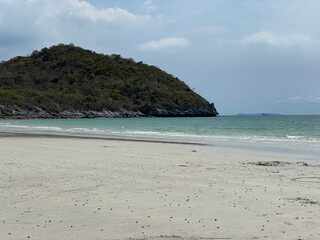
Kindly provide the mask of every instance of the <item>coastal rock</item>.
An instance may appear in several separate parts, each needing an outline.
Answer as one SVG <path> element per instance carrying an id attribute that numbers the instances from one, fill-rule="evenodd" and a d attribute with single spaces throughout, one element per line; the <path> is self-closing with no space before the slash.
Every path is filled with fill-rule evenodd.
<path id="1" fill-rule="evenodd" d="M 186 110 L 173 109 L 168 111 L 163 109 L 156 108 L 149 111 L 148 116 L 161 117 L 195 117 L 200 116 L 198 117 L 212 116 L 216 116 L 219 114 L 216 110 L 213 103 L 210 105 L 210 109 L 199 109 L 192 107 Z"/>
<path id="2" fill-rule="evenodd" d="M 35 108 L 34 110 L 16 109 L 0 106 L 0 119 L 15 119 L 50 118 L 59 118 L 63 119 L 70 118 L 127 118 L 150 117 L 194 117 L 198 116 L 202 117 L 209 116 L 217 116 L 218 113 L 216 112 L 214 106 L 211 110 L 205 109 L 190 108 L 186 110 L 182 110 L 176 109 L 168 110 L 156 108 L 149 111 L 147 115 L 139 111 L 138 112 L 123 109 L 119 109 L 115 111 L 104 110 L 100 111 L 75 111 L 65 110 L 61 112 L 57 113 L 50 113 L 39 108 Z"/>
<path id="3" fill-rule="evenodd" d="M 9 108 L 3 107 L 0 112 L 2 114 L 6 116 L 14 115 L 13 114 L 13 110 Z"/>
<path id="4" fill-rule="evenodd" d="M 215 115 L 219 115 L 219 114 L 216 109 L 214 103 L 211 103 L 210 106 L 210 110 L 211 112 L 217 114 Z"/>
<path id="5" fill-rule="evenodd" d="M 69 116 L 70 117 L 80 117 L 78 118 L 84 117 L 84 114 L 80 112 L 76 111 L 78 112 L 74 112 L 66 110 L 58 114 L 59 115 L 67 117 Z"/>
<path id="6" fill-rule="evenodd" d="M 48 113 L 42 109 L 38 107 L 35 107 L 35 113 L 39 115 L 44 115 Z"/>
<path id="7" fill-rule="evenodd" d="M 151 116 L 163 116 L 161 117 L 165 116 L 169 116 L 170 115 L 168 111 L 161 109 L 155 108 L 157 109 L 153 109 L 149 111 L 148 115 Z"/>
<path id="8" fill-rule="evenodd" d="M 110 111 L 106 110 L 102 110 L 102 112 L 100 112 L 104 115 L 103 116 L 108 118 L 109 117 L 113 117 L 113 113 Z"/>

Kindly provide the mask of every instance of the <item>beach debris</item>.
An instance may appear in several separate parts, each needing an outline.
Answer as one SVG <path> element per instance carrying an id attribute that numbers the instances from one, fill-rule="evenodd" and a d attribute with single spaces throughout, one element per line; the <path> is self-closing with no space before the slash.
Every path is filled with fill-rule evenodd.
<path id="1" fill-rule="evenodd" d="M 290 162 L 278 161 L 259 161 L 257 162 L 251 162 L 247 163 L 250 164 L 258 166 L 281 166 L 291 164 Z"/>
<path id="2" fill-rule="evenodd" d="M 215 170 L 217 168 L 208 167 L 210 168 L 205 168 L 208 170 Z"/>
<path id="3" fill-rule="evenodd" d="M 282 161 L 258 161 L 256 162 L 248 162 L 248 164 L 259 166 L 282 166 L 287 165 L 294 164 L 294 163 Z M 317 165 L 312 165 L 308 163 L 303 161 L 300 161 L 295 163 L 296 165 L 305 166 L 319 166 Z"/>
<path id="4" fill-rule="evenodd" d="M 307 204 L 316 205 L 320 205 L 320 202 L 318 201 L 313 200 L 306 198 L 299 197 L 295 198 L 291 198 L 287 200 L 292 201 L 297 201 L 301 203 L 302 204 Z"/>
<path id="5" fill-rule="evenodd" d="M 307 182 L 319 183 L 320 181 L 320 177 L 299 177 L 291 179 L 294 181 Z"/>
<path id="6" fill-rule="evenodd" d="M 166 235 L 161 235 L 159 236 L 152 237 L 136 238 L 128 238 L 128 240 L 171 240 L 175 239 L 184 240 L 227 240 L 232 238 L 226 237 L 185 237 L 174 235 L 170 236 Z M 218 227 L 217 227 L 218 229 L 220 228 Z"/>
<path id="7" fill-rule="evenodd" d="M 309 164 L 305 162 L 299 161 L 301 162 L 297 162 L 296 164 L 304 166 L 309 166 Z"/>
<path id="8" fill-rule="evenodd" d="M 183 165 L 179 165 L 179 167 L 189 167 L 187 165 L 181 164 Z"/>

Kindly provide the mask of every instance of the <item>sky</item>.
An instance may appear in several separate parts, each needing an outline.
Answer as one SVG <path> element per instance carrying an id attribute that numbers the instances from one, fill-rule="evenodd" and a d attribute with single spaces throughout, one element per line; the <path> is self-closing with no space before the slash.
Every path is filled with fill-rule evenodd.
<path id="1" fill-rule="evenodd" d="M 126 58 L 132 58 L 150 65 L 154 65 L 177 77 L 210 102 L 214 102 L 221 115 L 231 115 L 239 113 L 320 114 L 320 0 L 315 0 L 0 0 L 0 61 L 5 61 L 15 56 L 28 56 L 33 51 L 61 43 L 69 43 L 104 54 L 119 54 Z"/>

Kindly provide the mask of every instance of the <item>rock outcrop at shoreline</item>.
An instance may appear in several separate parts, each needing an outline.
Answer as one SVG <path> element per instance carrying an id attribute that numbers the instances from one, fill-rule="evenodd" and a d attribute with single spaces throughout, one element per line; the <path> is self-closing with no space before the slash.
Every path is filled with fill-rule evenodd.
<path id="1" fill-rule="evenodd" d="M 17 108 L 16 109 L 0 106 L 0 119 L 39 119 L 37 118 L 46 119 L 57 119 L 80 118 L 128 118 L 151 117 L 208 117 L 217 116 L 218 114 L 213 104 L 211 104 L 211 110 L 204 109 L 200 109 L 192 108 L 185 110 L 177 110 L 179 109 L 170 110 L 158 109 L 158 108 L 150 110 L 147 114 L 145 114 L 139 111 L 134 111 L 119 109 L 121 110 L 111 111 L 106 110 L 98 111 L 71 111 L 65 110 L 58 113 L 48 112 L 40 108 L 31 111 Z"/>

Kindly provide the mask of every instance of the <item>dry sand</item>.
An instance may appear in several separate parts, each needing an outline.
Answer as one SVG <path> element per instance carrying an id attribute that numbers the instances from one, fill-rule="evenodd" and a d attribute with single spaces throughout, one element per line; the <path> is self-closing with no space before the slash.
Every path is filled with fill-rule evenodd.
<path id="1" fill-rule="evenodd" d="M 37 239 L 41 240 L 98 239 L 191 239 L 309 239 L 316 240 L 320 238 L 320 166 L 311 162 L 308 156 L 203 146 L 161 143 L 133 142 L 92 139 L 29 137 L 19 137 L 0 137 L 0 239 Z M 308 165 L 302 163 L 298 161 L 307 161 Z"/>

